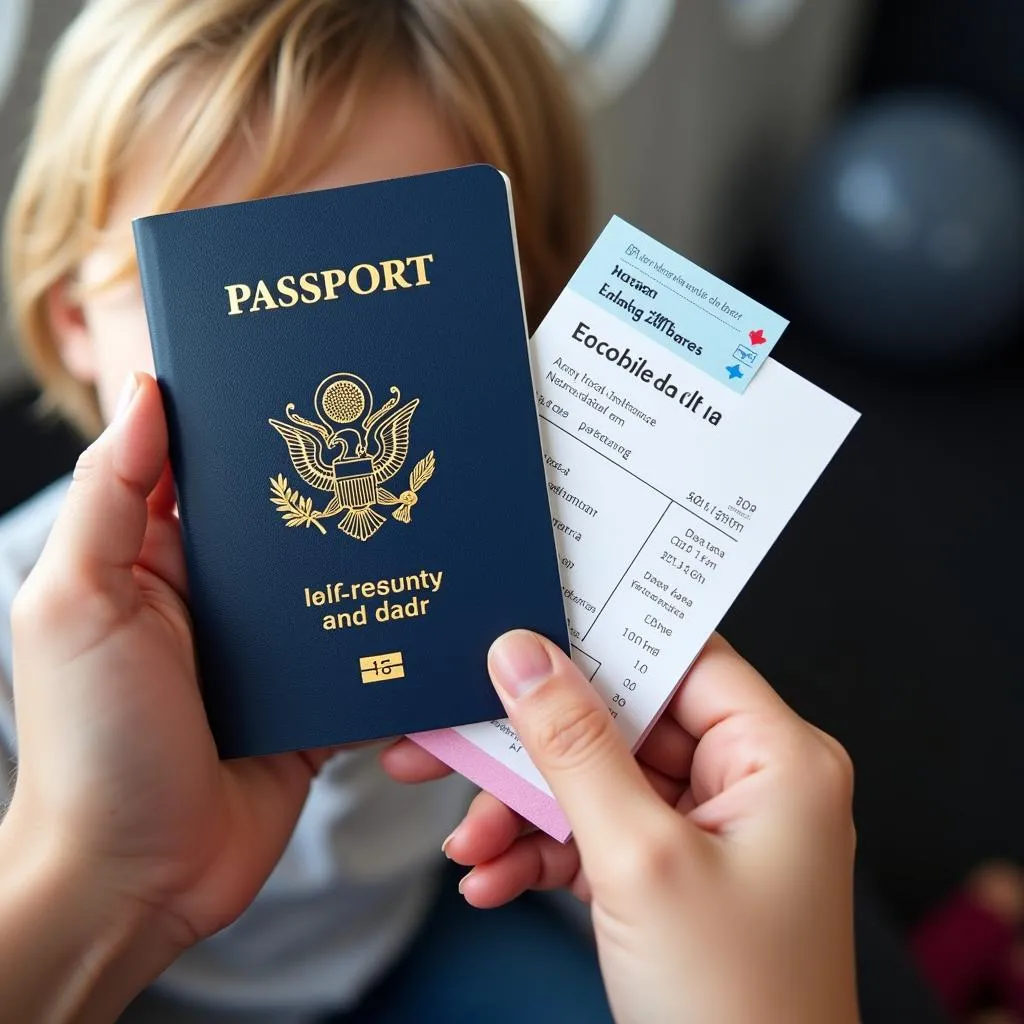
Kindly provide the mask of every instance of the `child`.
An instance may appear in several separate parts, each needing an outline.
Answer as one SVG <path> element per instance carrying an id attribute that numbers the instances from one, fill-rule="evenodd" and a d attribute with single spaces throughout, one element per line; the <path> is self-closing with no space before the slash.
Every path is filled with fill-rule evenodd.
<path id="1" fill-rule="evenodd" d="M 512 177 L 529 321 L 535 327 L 586 249 L 589 185 L 581 130 L 537 26 L 518 0 L 91 0 L 69 28 L 53 57 L 5 229 L 7 300 L 19 341 L 51 404 L 91 435 L 112 415 L 119 388 L 130 370 L 152 370 L 147 328 L 132 253 L 130 220 L 150 213 L 417 173 L 478 161 L 494 163 Z M 355 1006 L 405 950 L 429 912 L 442 837 L 458 822 L 468 797 L 464 783 L 454 779 L 409 789 L 386 779 L 372 749 L 336 755 L 314 785 L 291 844 L 256 902 L 234 925 L 180 957 L 134 1020 L 300 1020 Z M 62 481 L 0 523 L 0 601 L 6 608 L 39 553 L 67 486 Z M 5 621 L 0 632 L 0 684 L 7 699 L 0 715 L 0 785 L 16 757 L 9 684 L 11 656 Z M 443 1019 L 427 1003 L 420 1019 Z M 599 985 L 596 964 L 584 983 Z M 467 964 L 451 963 L 452 980 Z M 521 1008 L 540 1021 L 544 1010 Z M 571 955 L 560 968 L 572 975 Z"/>

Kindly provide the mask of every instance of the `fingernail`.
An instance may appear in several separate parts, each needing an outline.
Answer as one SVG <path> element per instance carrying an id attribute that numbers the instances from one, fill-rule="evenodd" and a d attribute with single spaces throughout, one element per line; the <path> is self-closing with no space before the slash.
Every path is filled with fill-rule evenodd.
<path id="1" fill-rule="evenodd" d="M 125 381 L 119 396 L 113 419 L 115 422 L 119 420 L 126 414 L 139 387 L 137 378 L 135 374 L 131 373 Z"/>
<path id="2" fill-rule="evenodd" d="M 515 630 L 499 637 L 492 646 L 489 655 L 489 667 L 495 683 L 513 699 L 522 698 L 547 679 L 552 674 L 552 663 L 547 650 L 534 633 L 524 630 Z"/>
<path id="3" fill-rule="evenodd" d="M 447 852 L 447 848 L 449 844 L 452 840 L 458 830 L 457 829 L 450 833 L 447 837 L 443 842 L 441 846 L 441 851 L 443 855 L 450 858 Z"/>
<path id="4" fill-rule="evenodd" d="M 471 869 L 468 873 L 461 878 L 458 884 L 458 890 L 461 896 L 465 894 L 464 886 L 473 874 L 475 869 Z"/>

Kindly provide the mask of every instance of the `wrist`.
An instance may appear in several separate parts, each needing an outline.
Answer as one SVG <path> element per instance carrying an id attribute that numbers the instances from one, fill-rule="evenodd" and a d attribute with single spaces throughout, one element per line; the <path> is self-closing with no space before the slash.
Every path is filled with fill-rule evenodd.
<path id="1" fill-rule="evenodd" d="M 132 998 L 171 963 L 182 949 L 166 936 L 160 911 L 117 891 L 110 883 L 110 874 L 81 855 L 73 843 L 56 838 L 55 831 L 20 816 L 15 801 L 0 827 L 0 991 L 5 992 L 5 1006 L 14 1019 L 89 1022 L 115 1020 Z"/>

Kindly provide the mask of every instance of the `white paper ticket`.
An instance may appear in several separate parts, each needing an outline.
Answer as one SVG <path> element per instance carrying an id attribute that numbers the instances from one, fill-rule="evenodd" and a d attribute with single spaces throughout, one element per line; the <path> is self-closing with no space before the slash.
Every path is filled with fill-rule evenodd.
<path id="1" fill-rule="evenodd" d="M 857 420 L 859 414 L 765 355 L 786 325 L 782 319 L 617 218 L 607 228 L 531 341 L 531 357 L 552 515 L 574 661 L 608 702 L 609 711 L 634 749 L 650 729 L 722 617 Z M 415 735 L 415 740 L 557 839 L 569 837 L 568 823 L 507 720 Z"/>

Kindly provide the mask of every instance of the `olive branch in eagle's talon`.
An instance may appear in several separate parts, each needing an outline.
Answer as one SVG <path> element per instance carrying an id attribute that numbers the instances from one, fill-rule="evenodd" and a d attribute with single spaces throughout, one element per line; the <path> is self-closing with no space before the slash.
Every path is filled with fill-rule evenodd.
<path id="1" fill-rule="evenodd" d="M 296 491 L 288 486 L 288 481 L 281 473 L 275 478 L 270 478 L 273 503 L 281 514 L 287 526 L 292 527 L 313 525 L 325 536 L 326 531 L 319 521 L 319 513 L 313 509 L 312 498 L 303 497 Z"/>
<path id="2" fill-rule="evenodd" d="M 414 491 L 418 491 L 430 478 L 433 474 L 435 466 L 435 459 L 434 452 L 430 451 L 427 456 L 420 460 L 414 468 L 410 477 L 410 488 Z"/>
<path id="3" fill-rule="evenodd" d="M 418 499 L 417 491 L 430 479 L 434 472 L 435 466 L 435 452 L 431 451 L 417 463 L 410 476 L 410 489 L 402 493 L 399 497 L 400 507 L 392 513 L 394 520 L 409 524 L 411 516 L 411 507 L 417 503 Z"/>

